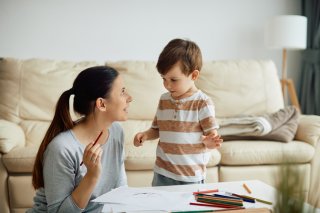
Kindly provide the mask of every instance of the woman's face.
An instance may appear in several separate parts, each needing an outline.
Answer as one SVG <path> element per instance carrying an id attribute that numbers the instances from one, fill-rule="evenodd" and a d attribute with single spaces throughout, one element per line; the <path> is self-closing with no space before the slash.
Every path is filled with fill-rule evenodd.
<path id="1" fill-rule="evenodd" d="M 123 79 L 121 75 L 119 75 L 115 80 L 111 89 L 110 95 L 108 99 L 106 99 L 107 103 L 106 105 L 106 109 L 109 119 L 110 117 L 112 121 L 123 121 L 127 120 L 127 117 L 129 104 L 132 100 L 132 97 L 128 94 L 124 85 Z"/>

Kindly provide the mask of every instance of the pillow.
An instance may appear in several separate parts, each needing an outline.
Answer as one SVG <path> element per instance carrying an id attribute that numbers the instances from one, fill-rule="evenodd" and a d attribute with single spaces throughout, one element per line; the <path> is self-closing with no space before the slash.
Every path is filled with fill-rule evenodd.
<path id="1" fill-rule="evenodd" d="M 25 135 L 21 127 L 16 124 L 15 123 L 0 119 L 0 152 L 3 153 L 7 153 L 12 149 L 17 146 L 19 146 L 25 144 Z"/>

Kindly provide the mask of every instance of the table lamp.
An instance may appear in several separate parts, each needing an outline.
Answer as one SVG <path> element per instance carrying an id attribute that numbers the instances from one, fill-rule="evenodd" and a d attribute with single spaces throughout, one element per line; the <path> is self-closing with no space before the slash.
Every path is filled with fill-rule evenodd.
<path id="1" fill-rule="evenodd" d="M 295 15 L 279 15 L 281 16 L 276 16 L 267 22 L 265 29 L 265 42 L 267 47 L 272 48 L 278 49 L 282 49 L 282 74 L 281 81 L 282 91 L 285 102 L 287 101 L 286 95 L 286 91 L 288 91 L 290 98 L 291 104 L 295 106 L 300 111 L 300 107 L 296 93 L 293 81 L 291 79 L 287 79 L 287 50 L 300 50 L 306 48 L 307 36 L 307 19 L 305 16 Z"/>

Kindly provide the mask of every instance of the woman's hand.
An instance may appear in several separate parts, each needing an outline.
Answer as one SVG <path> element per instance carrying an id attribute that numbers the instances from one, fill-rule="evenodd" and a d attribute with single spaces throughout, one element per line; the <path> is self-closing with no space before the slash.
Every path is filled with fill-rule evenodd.
<path id="1" fill-rule="evenodd" d="M 83 162 L 84 164 L 87 168 L 87 175 L 88 175 L 92 178 L 96 178 L 97 180 L 100 176 L 101 172 L 101 158 L 103 150 L 101 149 L 101 145 L 97 143 L 94 146 L 93 144 L 95 143 L 91 143 L 87 145 L 84 151 Z"/>

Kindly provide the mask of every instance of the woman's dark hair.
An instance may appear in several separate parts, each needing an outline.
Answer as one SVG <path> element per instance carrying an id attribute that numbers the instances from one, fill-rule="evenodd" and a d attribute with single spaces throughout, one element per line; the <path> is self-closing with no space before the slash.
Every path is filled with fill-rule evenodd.
<path id="1" fill-rule="evenodd" d="M 195 70 L 201 70 L 202 66 L 202 56 L 201 51 L 197 44 L 193 41 L 176 38 L 170 41 L 164 48 L 160 54 L 158 60 L 156 67 L 157 67 L 158 71 L 161 75 L 165 75 L 176 63 L 180 62 L 181 69 L 183 73 L 187 76 L 191 74 Z"/>
<path id="2" fill-rule="evenodd" d="M 43 155 L 48 145 L 52 140 L 56 136 L 60 133 L 74 127 L 74 123 L 71 118 L 69 107 L 69 100 L 71 95 L 74 94 L 74 101 L 73 105 L 74 111 L 82 115 L 86 116 L 93 112 L 96 99 L 100 97 L 104 98 L 108 98 L 110 94 L 113 83 L 119 74 L 115 69 L 107 66 L 96 66 L 94 67 L 88 68 L 79 73 L 79 74 L 74 81 L 72 88 L 62 93 L 57 103 L 54 116 L 52 121 L 42 141 L 38 151 L 33 169 L 33 174 L 32 183 L 34 188 L 36 189 L 44 187 L 43 172 Z"/>

